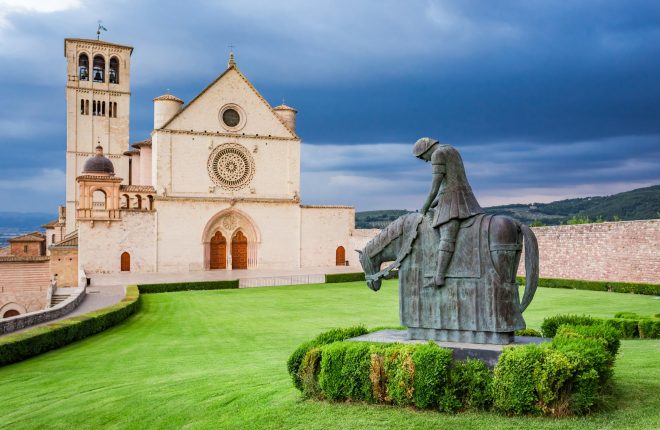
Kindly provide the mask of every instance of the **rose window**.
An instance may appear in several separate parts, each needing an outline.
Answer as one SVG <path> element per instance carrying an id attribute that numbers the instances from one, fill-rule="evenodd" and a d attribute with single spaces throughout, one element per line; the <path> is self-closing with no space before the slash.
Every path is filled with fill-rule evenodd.
<path id="1" fill-rule="evenodd" d="M 236 144 L 225 144 L 219 146 L 213 150 L 208 160 L 208 169 L 209 175 L 215 184 L 229 190 L 237 190 L 246 186 L 250 181 L 254 174 L 254 161 L 250 153 L 243 146 Z"/>

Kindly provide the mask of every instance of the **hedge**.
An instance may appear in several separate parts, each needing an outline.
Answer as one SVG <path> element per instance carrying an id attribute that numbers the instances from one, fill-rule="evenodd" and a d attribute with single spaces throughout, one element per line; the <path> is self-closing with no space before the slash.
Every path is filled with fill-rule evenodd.
<path id="1" fill-rule="evenodd" d="M 660 284 L 636 283 L 632 283 L 605 281 L 593 281 L 551 278 L 539 278 L 539 286 L 549 288 L 560 288 L 609 292 L 630 293 L 648 295 L 660 295 Z M 525 277 L 517 277 L 518 284 L 525 285 Z"/>
<path id="2" fill-rule="evenodd" d="M 354 273 L 348 273 L 326 274 L 325 277 L 325 283 L 341 283 L 346 282 L 365 281 L 365 274 L 362 272 L 358 272 Z"/>
<path id="3" fill-rule="evenodd" d="M 635 313 L 627 312 L 617 312 L 613 318 L 596 318 L 583 315 L 558 315 L 544 319 L 541 327 L 544 337 L 554 337 L 558 329 L 564 324 L 577 325 L 603 325 L 611 327 L 617 330 L 622 338 L 630 339 L 639 338 L 656 338 L 660 337 L 660 318 L 655 318 L 641 317 Z M 620 318 L 616 316 L 624 316 L 624 318 Z"/>
<path id="4" fill-rule="evenodd" d="M 140 294 L 136 285 L 127 286 L 125 298 L 117 304 L 96 311 L 54 322 L 19 333 L 0 338 L 0 366 L 17 362 L 66 345 L 93 335 L 103 331 L 122 322 L 137 311 L 140 305 Z"/>
<path id="5" fill-rule="evenodd" d="M 598 405 L 602 394 L 609 389 L 614 362 L 620 343 L 620 332 L 615 328 L 601 324 L 589 325 L 564 325 L 557 330 L 555 338 L 550 342 L 505 348 L 494 370 L 490 370 L 484 362 L 474 359 L 452 363 L 452 352 L 432 342 L 424 344 L 394 344 L 344 341 L 340 339 L 356 328 L 340 329 L 322 334 L 298 348 L 289 360 L 289 372 L 295 372 L 294 382 L 305 398 L 389 404 L 450 412 L 466 410 L 495 410 L 509 415 L 541 414 L 552 416 L 580 415 L 588 412 Z M 313 346 L 322 340 L 329 342 L 320 346 Z"/>
<path id="6" fill-rule="evenodd" d="M 196 290 L 211 290 L 234 289 L 239 288 L 239 280 L 225 280 L 223 281 L 212 281 L 190 282 L 169 283 L 149 284 L 143 284 L 137 285 L 141 294 L 159 293 Z"/>

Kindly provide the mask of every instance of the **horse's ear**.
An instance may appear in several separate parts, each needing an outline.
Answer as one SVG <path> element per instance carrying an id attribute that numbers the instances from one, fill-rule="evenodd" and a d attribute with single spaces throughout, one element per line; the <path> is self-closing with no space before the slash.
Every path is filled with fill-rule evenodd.
<path id="1" fill-rule="evenodd" d="M 361 255 L 363 254 L 363 251 L 358 249 L 355 249 L 355 251 Z"/>

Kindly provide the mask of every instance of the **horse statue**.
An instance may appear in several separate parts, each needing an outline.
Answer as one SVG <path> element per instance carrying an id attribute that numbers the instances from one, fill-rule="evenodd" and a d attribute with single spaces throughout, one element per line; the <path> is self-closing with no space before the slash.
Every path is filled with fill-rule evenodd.
<path id="1" fill-rule="evenodd" d="M 454 253 L 445 272 L 444 285 L 438 285 L 434 280 L 441 240 L 441 231 L 433 226 L 439 206 L 425 208 L 424 213 L 409 213 L 398 218 L 366 244 L 359 257 L 369 288 L 375 291 L 380 290 L 382 278 L 393 277 L 398 268 L 400 317 L 401 325 L 408 327 L 408 337 L 412 339 L 493 344 L 507 344 L 514 341 L 514 331 L 526 328 L 522 313 L 532 301 L 538 284 L 539 270 L 538 244 L 535 235 L 527 226 L 508 216 L 484 214 L 477 203 L 478 213 L 459 220 Z M 516 276 L 524 244 L 526 283 L 521 302 Z M 393 262 L 382 270 L 381 266 L 386 262 Z"/>

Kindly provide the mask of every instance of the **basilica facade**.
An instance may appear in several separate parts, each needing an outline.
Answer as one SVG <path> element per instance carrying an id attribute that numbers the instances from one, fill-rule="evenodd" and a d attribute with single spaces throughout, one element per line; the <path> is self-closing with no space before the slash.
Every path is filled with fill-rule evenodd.
<path id="1" fill-rule="evenodd" d="M 311 206 L 300 203 L 300 138 L 296 132 L 296 109 L 285 105 L 271 107 L 239 69 L 232 54 L 224 71 L 194 98 L 186 103 L 171 93 L 153 99 L 153 130 L 149 138 L 129 144 L 131 47 L 95 40 L 65 39 L 64 48 L 67 65 L 67 152 L 66 208 L 60 211 L 59 232 L 47 230 L 49 250 L 77 238 L 77 267 L 89 274 L 126 271 L 149 272 L 171 272 L 265 268 L 298 268 L 337 265 L 358 265 L 356 253 L 347 251 L 363 239 L 354 229 L 354 208 L 345 206 Z"/>

